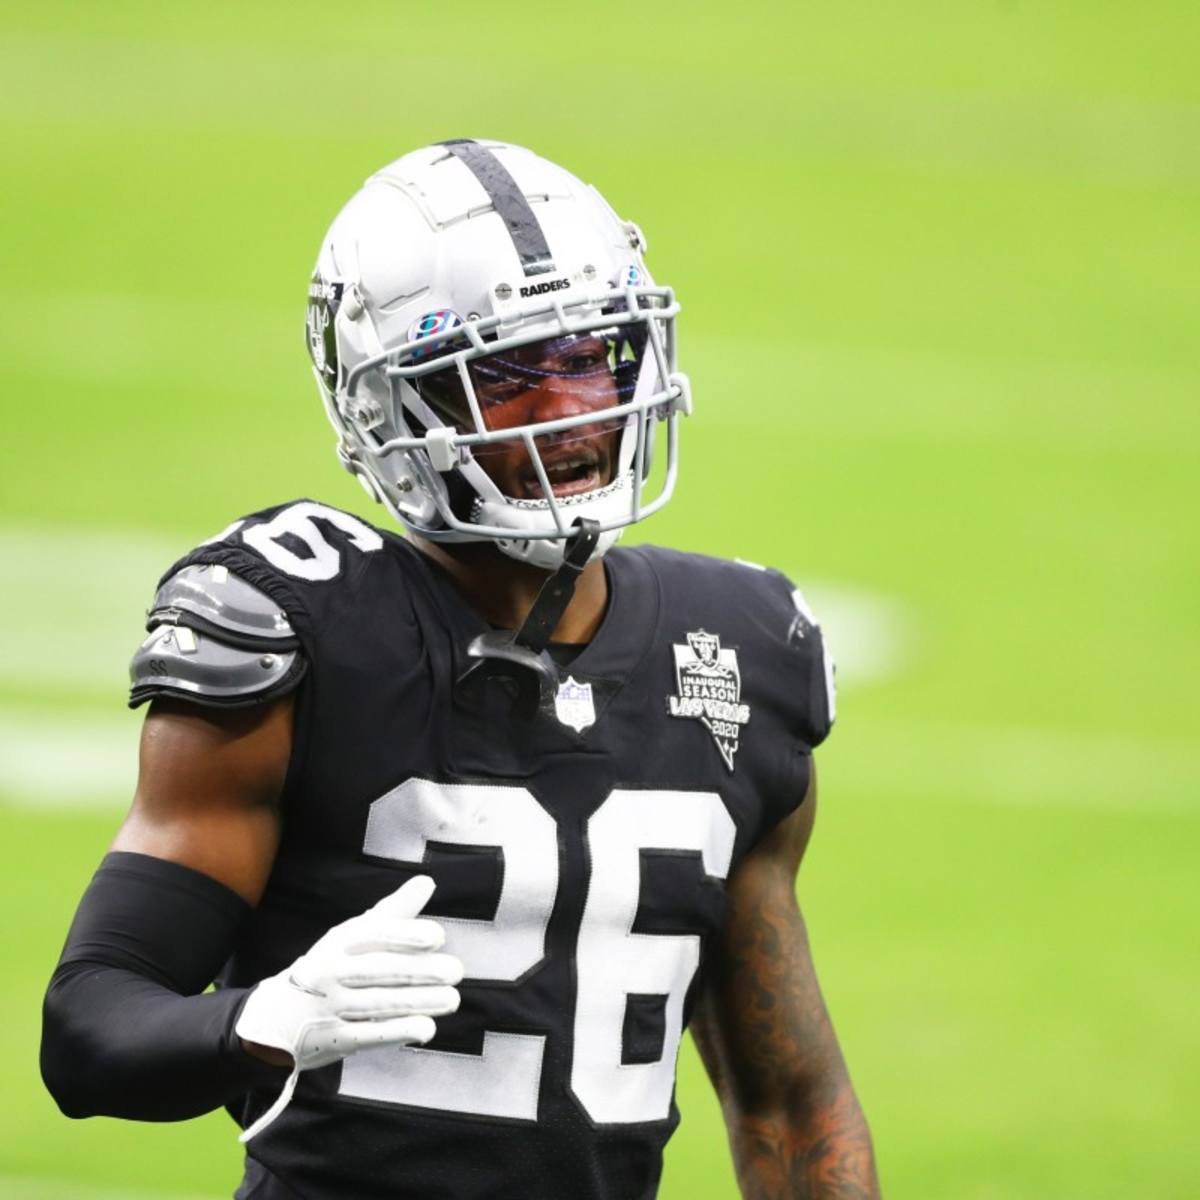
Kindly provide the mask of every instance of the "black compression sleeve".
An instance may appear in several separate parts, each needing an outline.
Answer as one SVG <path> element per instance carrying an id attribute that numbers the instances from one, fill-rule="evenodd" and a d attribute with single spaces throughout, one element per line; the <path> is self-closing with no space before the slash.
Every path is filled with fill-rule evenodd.
<path id="1" fill-rule="evenodd" d="M 244 1053 L 233 1029 L 248 988 L 203 993 L 231 952 L 239 923 L 250 909 L 234 892 L 207 876 L 166 860 L 115 851 L 106 856 L 81 901 L 44 1002 L 41 1054 L 42 1079 L 65 1114 L 72 1117 L 105 1115 L 144 1120 L 177 1120 L 195 1116 L 226 1104 L 254 1086 L 278 1086 L 287 1074 Z"/>

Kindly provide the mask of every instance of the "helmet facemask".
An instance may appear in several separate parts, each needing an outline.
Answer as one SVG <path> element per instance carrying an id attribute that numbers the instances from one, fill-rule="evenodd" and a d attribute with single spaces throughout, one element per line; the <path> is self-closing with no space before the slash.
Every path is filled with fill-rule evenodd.
<path id="1" fill-rule="evenodd" d="M 557 567 L 577 516 L 597 521 L 602 532 L 597 554 L 611 546 L 625 526 L 654 512 L 668 501 L 677 476 L 677 418 L 691 406 L 686 379 L 675 370 L 675 302 L 670 289 L 613 285 L 571 302 L 555 296 L 521 309 L 463 321 L 447 309 L 423 315 L 402 344 L 369 357 L 349 371 L 336 399 L 356 471 L 368 477 L 377 496 L 414 532 L 441 541 L 493 540 L 510 556 L 548 568 Z M 650 476 L 658 424 L 666 423 L 666 468 Z M 415 490 L 425 502 L 421 515 L 414 514 Z"/>

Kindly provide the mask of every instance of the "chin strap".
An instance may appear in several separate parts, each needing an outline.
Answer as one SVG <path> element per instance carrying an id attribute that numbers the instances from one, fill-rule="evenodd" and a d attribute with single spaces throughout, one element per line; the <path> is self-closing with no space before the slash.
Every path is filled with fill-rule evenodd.
<path id="1" fill-rule="evenodd" d="M 468 656 L 475 660 L 459 678 L 458 685 L 466 694 L 480 696 L 489 680 L 496 680 L 510 695 L 519 714 L 531 719 L 539 711 L 552 711 L 561 678 L 558 667 L 545 648 L 574 594 L 579 577 L 595 549 L 599 539 L 599 526 L 596 520 L 577 518 L 574 524 L 575 530 L 566 541 L 562 564 L 541 588 L 525 621 L 517 631 L 494 630 L 478 635 L 468 646 Z"/>

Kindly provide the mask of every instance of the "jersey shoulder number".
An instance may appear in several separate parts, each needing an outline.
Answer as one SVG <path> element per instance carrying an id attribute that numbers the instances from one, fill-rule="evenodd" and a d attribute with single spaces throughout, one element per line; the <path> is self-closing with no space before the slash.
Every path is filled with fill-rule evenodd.
<path id="1" fill-rule="evenodd" d="M 333 581 L 344 571 L 345 563 L 343 547 L 361 554 L 372 554 L 384 546 L 383 536 L 368 523 L 336 508 L 311 500 L 299 500 L 235 521 L 200 547 L 219 544 L 247 547 L 284 576 L 310 583 Z"/>

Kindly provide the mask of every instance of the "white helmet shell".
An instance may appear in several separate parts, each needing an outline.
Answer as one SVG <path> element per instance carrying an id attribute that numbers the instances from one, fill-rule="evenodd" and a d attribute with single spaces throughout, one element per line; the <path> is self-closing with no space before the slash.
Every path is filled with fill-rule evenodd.
<path id="1" fill-rule="evenodd" d="M 575 517 L 595 519 L 602 529 L 597 554 L 612 546 L 623 528 L 667 503 L 677 474 L 677 418 L 691 409 L 687 379 L 677 371 L 674 327 L 678 306 L 670 289 L 654 286 L 643 261 L 644 239 L 635 225 L 621 221 L 598 193 L 565 170 L 525 149 L 502 143 L 459 140 L 417 150 L 375 173 L 338 215 L 322 245 L 308 297 L 308 346 L 326 410 L 339 436 L 339 458 L 408 529 L 438 541 L 494 540 L 505 553 L 551 570 L 558 565 Z M 583 336 L 606 339 L 613 379 L 611 405 L 501 429 L 489 429 L 475 388 L 480 359 L 497 361 L 531 343 Z M 583 492 L 558 494 L 547 478 L 541 453 L 550 440 L 599 423 L 622 430 L 610 478 Z M 523 443 L 540 484 L 536 496 L 506 496 L 477 459 L 480 449 Z M 430 400 L 427 378 L 439 372 L 461 384 L 465 405 L 455 420 Z M 667 468 L 652 498 L 646 493 L 656 425 L 667 425 Z"/>

